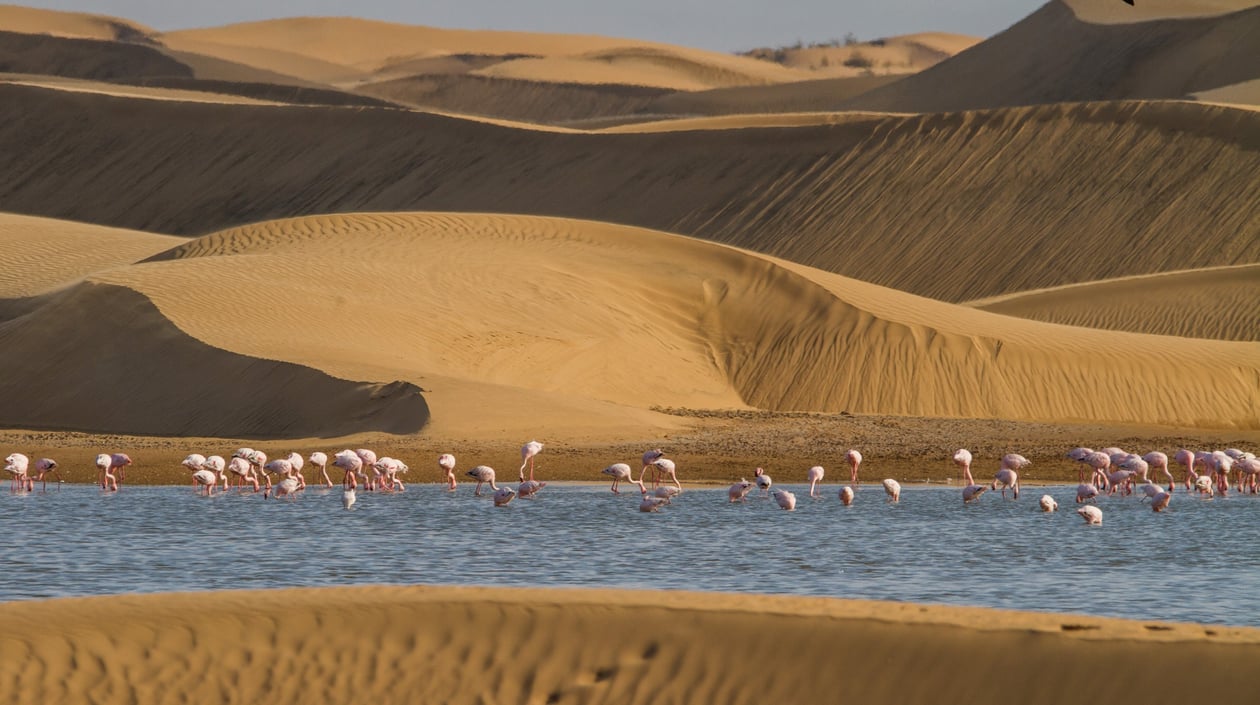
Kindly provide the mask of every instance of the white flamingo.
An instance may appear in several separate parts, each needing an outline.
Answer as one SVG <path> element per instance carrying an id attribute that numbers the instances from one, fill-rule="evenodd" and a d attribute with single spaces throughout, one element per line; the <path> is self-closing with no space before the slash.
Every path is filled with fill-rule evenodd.
<path id="1" fill-rule="evenodd" d="M 525 476 L 524 471 L 527 464 L 529 468 L 529 480 L 534 480 L 534 467 L 535 457 L 542 452 L 544 445 L 536 440 L 532 440 L 521 447 L 521 453 L 522 463 L 519 472 L 519 481 L 525 481 Z"/>
<path id="2" fill-rule="evenodd" d="M 1101 509 L 1094 505 L 1087 505 L 1077 509 L 1077 513 L 1083 518 L 1086 524 L 1093 525 L 1102 525 L 1102 513 Z"/>
<path id="3" fill-rule="evenodd" d="M 480 465 L 469 470 L 466 474 L 476 480 L 477 484 L 474 492 L 474 496 L 480 496 L 480 490 L 483 484 L 489 484 L 492 490 L 496 492 L 500 489 L 495 483 L 495 472 L 493 468 L 484 465 Z"/>
<path id="4" fill-rule="evenodd" d="M 1007 488 L 1013 489 L 1013 499 L 1018 499 L 1019 493 L 1018 474 L 1014 469 L 1004 468 L 998 471 L 995 475 L 995 479 L 991 484 L 991 490 L 997 491 L 999 483 L 1002 487 L 1002 495 L 1005 499 Z"/>
<path id="5" fill-rule="evenodd" d="M 453 454 L 445 453 L 438 456 L 438 461 L 439 467 L 444 471 L 447 484 L 447 489 L 451 491 L 455 490 L 457 486 L 454 470 L 456 465 L 456 459 Z"/>
<path id="6" fill-rule="evenodd" d="M 15 493 L 20 491 L 24 491 L 27 485 L 27 475 L 29 467 L 29 458 L 23 454 L 19 453 L 13 453 L 5 458 L 5 470 L 11 474 L 11 492 Z"/>
<path id="7" fill-rule="evenodd" d="M 782 489 L 776 488 L 772 493 L 776 502 L 781 509 L 788 511 L 794 511 L 796 504 L 796 497 L 792 492 Z"/>
<path id="8" fill-rule="evenodd" d="M 843 486 L 839 492 L 839 498 L 844 506 L 849 506 L 853 503 L 854 497 L 854 492 L 851 486 Z"/>
<path id="9" fill-rule="evenodd" d="M 973 457 L 969 450 L 964 448 L 957 450 L 953 456 L 953 461 L 962 471 L 962 480 L 966 486 L 974 485 L 975 483 L 970 471 L 970 467 Z"/>
<path id="10" fill-rule="evenodd" d="M 1048 494 L 1042 496 L 1039 501 L 1039 505 L 1042 511 L 1046 513 L 1051 513 L 1057 511 L 1058 507 L 1058 503 Z"/>
<path id="11" fill-rule="evenodd" d="M 816 489 L 818 484 L 824 477 L 825 471 L 822 466 L 812 466 L 807 473 L 807 479 L 810 484 L 810 496 L 815 498 L 820 496 Z"/>
<path id="12" fill-rule="evenodd" d="M 308 459 L 312 466 L 319 468 L 326 487 L 332 488 L 333 483 L 327 472 L 328 456 L 325 452 L 316 451 L 311 454 Z"/>
<path id="13" fill-rule="evenodd" d="M 746 496 L 752 487 L 752 483 L 743 478 L 739 482 L 732 484 L 728 489 L 728 499 L 730 503 L 741 502 L 746 502 Z"/>
<path id="14" fill-rule="evenodd" d="M 899 502 L 901 486 L 895 479 L 889 478 L 881 481 L 887 495 L 893 503 Z"/>
<path id="15" fill-rule="evenodd" d="M 639 486 L 641 494 L 646 491 L 641 481 L 634 480 L 631 467 L 625 463 L 615 463 L 601 470 L 601 473 L 612 477 L 611 491 L 615 494 L 620 494 L 618 488 L 621 483 L 635 484 Z"/>
<path id="16" fill-rule="evenodd" d="M 757 467 L 754 473 L 754 481 L 764 496 L 768 497 L 773 483 L 772 477 L 765 473 L 763 468 Z"/>
<path id="17" fill-rule="evenodd" d="M 505 506 L 515 499 L 517 493 L 512 489 L 505 486 L 496 489 L 493 498 L 494 506 Z"/>

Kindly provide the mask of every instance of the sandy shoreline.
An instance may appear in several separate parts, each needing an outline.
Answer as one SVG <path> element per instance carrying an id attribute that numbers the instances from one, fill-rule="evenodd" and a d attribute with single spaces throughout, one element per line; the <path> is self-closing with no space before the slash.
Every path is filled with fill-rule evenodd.
<path id="1" fill-rule="evenodd" d="M 644 450 L 659 447 L 679 463 L 679 478 L 686 483 L 727 483 L 752 474 L 754 467 L 763 466 L 781 483 L 804 482 L 806 468 L 820 463 L 828 470 L 827 483 L 837 482 L 847 472 L 843 457 L 848 448 L 859 448 L 865 457 L 860 475 L 865 483 L 892 476 L 902 481 L 946 483 L 958 473 L 950 458 L 958 447 L 968 447 L 977 458 L 972 470 L 978 479 L 992 475 L 1002 454 L 1018 451 L 1034 462 L 1021 476 L 1026 484 L 1072 482 L 1077 479 L 1077 465 L 1062 456 L 1068 449 L 1081 445 L 1098 448 L 1114 445 L 1141 453 L 1159 449 L 1171 455 L 1178 448 L 1260 448 L 1260 431 L 1183 429 L 1085 424 L 1057 424 L 883 416 L 755 412 L 678 412 L 688 426 L 677 432 L 645 437 L 538 437 L 546 445 L 536 462 L 542 480 L 602 482 L 601 469 L 615 462 L 636 463 Z M 100 452 L 128 452 L 136 462 L 127 477 L 132 484 L 183 484 L 188 474 L 178 463 L 190 452 L 227 454 L 241 446 L 260 449 L 273 457 L 293 451 L 308 455 L 311 451 L 366 447 L 403 460 L 412 468 L 404 480 L 410 483 L 439 482 L 436 456 L 449 451 L 458 457 L 457 473 L 482 463 L 493 466 L 506 478 L 519 466 L 519 446 L 528 439 L 441 438 L 425 432 L 412 436 L 365 434 L 334 439 L 282 440 L 148 437 L 44 431 L 0 430 L 0 450 L 58 459 L 68 482 L 94 482 L 93 458 Z"/>
<path id="2" fill-rule="evenodd" d="M 1250 702 L 1250 664 L 1260 652 L 1260 630 L 952 607 L 814 598 L 666 592 L 445 587 L 358 587 L 238 592 L 137 595 L 0 604 L 0 643 L 10 657 L 0 662 L 0 688 L 16 703 L 43 703 L 81 696 L 97 703 L 203 702 L 340 703 L 596 703 L 834 703 L 838 699 L 868 703 L 1054 703 L 1079 697 L 1083 687 L 1101 702 Z M 1154 676 L 1146 666 L 1173 658 L 1195 668 L 1165 668 Z M 1108 662 L 1124 666 L 1095 677 Z"/>

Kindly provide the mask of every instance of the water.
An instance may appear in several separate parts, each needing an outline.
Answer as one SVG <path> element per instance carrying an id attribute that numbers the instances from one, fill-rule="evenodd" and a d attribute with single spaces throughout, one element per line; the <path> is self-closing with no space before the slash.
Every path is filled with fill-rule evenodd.
<path id="1" fill-rule="evenodd" d="M 1260 566 L 1255 547 L 1260 539 L 1260 497 L 1238 496 L 1203 501 L 1178 490 L 1167 513 L 1155 514 L 1135 497 L 1102 499 L 1104 526 L 1087 527 L 1075 513 L 1074 487 L 1028 488 L 1015 503 L 987 493 L 978 504 L 963 507 L 958 488 L 906 488 L 898 505 L 887 504 L 879 486 L 864 486 L 852 507 L 841 506 L 831 485 L 821 500 L 810 500 L 806 487 L 792 487 L 799 507 L 790 513 L 752 494 L 747 504 L 727 504 L 724 489 L 690 490 L 659 514 L 639 513 L 637 492 L 614 496 L 605 487 L 549 486 L 537 497 L 496 509 L 488 498 L 473 498 L 470 483 L 453 495 L 432 484 L 389 496 L 361 493 L 354 511 L 342 510 L 339 490 L 310 489 L 293 501 L 264 500 L 261 494 L 200 497 L 187 487 L 126 487 L 115 495 L 80 485 L 29 495 L 0 494 L 0 515 L 8 539 L 0 557 L 0 600 L 142 592 L 374 584 L 470 584 L 508 586 L 591 586 L 793 594 L 939 603 L 1165 620 L 1260 626 L 1260 614 L 1246 597 L 1260 588 Z M 1035 502 L 1045 492 L 1059 500 L 1059 513 L 1042 515 Z"/>

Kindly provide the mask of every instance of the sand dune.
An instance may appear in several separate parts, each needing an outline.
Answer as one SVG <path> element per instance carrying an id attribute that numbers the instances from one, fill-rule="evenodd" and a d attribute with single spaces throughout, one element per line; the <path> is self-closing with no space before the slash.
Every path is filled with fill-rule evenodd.
<path id="1" fill-rule="evenodd" d="M 1164 19 L 1122 24 L 1097 24 L 1078 18 L 1076 11 L 1088 18 L 1122 16 L 1132 9 L 1128 5 L 1100 0 L 1079 0 L 1070 7 L 1061 0 L 1053 0 L 1009 29 L 964 52 L 929 69 L 848 101 L 846 108 L 904 112 L 939 112 L 1004 106 L 1119 99 L 1172 99 L 1260 77 L 1260 7 L 1253 7 L 1230 14 L 1196 18 Z M 1175 3 L 1187 8 L 1230 5 L 1236 7 L 1255 3 L 1207 3 Z M 1086 12 L 1081 8 L 1104 7 L 1109 9 Z M 1163 13 L 1175 4 L 1162 3 Z"/>
<path id="2" fill-rule="evenodd" d="M 115 267 L 128 265 L 181 244 L 183 238 L 63 221 L 0 213 L 0 300 L 29 297 L 73 283 L 90 274 Z"/>
<path id="3" fill-rule="evenodd" d="M 1260 213 L 1237 205 L 1254 200 L 1255 183 L 1237 175 L 1260 172 L 1260 113 L 1192 103 L 1082 104 L 925 116 L 897 116 L 820 126 L 617 135 L 533 131 L 398 111 L 179 104 L 0 86 L 0 149 L 10 156 L 10 168 L 0 175 L 0 209 L 168 233 L 196 234 L 250 221 L 334 211 L 443 210 L 519 212 L 618 222 L 710 238 L 913 293 L 955 302 L 1111 277 L 1260 262 Z M 81 130 L 74 116 L 91 112 L 96 129 Z M 59 169 L 69 159 L 80 168 Z"/>
<path id="4" fill-rule="evenodd" d="M 428 408 L 418 389 L 409 383 L 371 384 L 343 381 L 301 365 L 243 357 L 200 342 L 180 331 L 143 296 L 123 288 L 87 282 L 39 299 L 0 303 L 0 369 L 23 371 L 0 379 L 0 396 L 13 401 L 0 407 L 0 424 L 5 427 L 167 435 L 246 437 L 303 437 L 373 431 L 413 434 L 428 420 Z M 184 288 L 214 287 L 216 282 L 184 282 Z"/>
<path id="5" fill-rule="evenodd" d="M 982 38 L 939 32 L 924 32 L 884 38 L 871 41 L 825 46 L 788 47 L 776 49 L 761 48 L 746 53 L 751 56 L 778 63 L 787 67 L 814 72 L 821 76 L 846 77 L 874 74 L 910 74 L 926 69 L 979 43 Z"/>
<path id="6" fill-rule="evenodd" d="M 569 423 L 595 425 L 577 412 L 595 402 L 625 407 L 756 408 L 1049 421 L 1078 419 L 1253 429 L 1260 392 L 1245 382 L 1260 371 L 1260 347 L 1254 344 L 1200 341 L 1056 327 L 923 299 L 811 269 L 675 235 L 591 222 L 515 216 L 440 214 L 316 216 L 247 226 L 200 238 L 133 268 L 109 270 L 92 279 L 141 291 L 183 332 L 242 355 L 301 363 L 346 379 L 405 380 L 426 388 L 437 434 L 459 436 L 486 424 L 486 409 L 523 405 L 518 390 L 572 401 L 534 409 L 516 426 L 562 429 Z M 253 286 L 188 289 L 187 281 L 224 281 L 235 277 L 257 283 Z M 330 339 L 313 346 L 292 345 L 310 330 L 329 331 Z M 1093 389 L 1100 399 L 1088 405 L 1079 404 L 1079 389 Z M 480 385 L 476 398 L 464 394 L 465 384 Z M 338 272 L 333 280 L 310 272 Z M 259 295 L 273 305 L 256 306 Z"/>
<path id="7" fill-rule="evenodd" d="M 493 78 L 466 74 L 452 73 L 399 79 L 359 86 L 355 89 L 357 93 L 418 107 L 468 115 L 476 115 L 549 124 L 563 124 L 596 118 L 632 114 L 649 107 L 654 99 L 669 92 L 663 89 L 640 86 L 592 84 L 588 85 Z"/>
<path id="8" fill-rule="evenodd" d="M 1202 17 L 1226 14 L 1253 7 L 1259 4 L 1253 0 L 1148 0 L 1129 6 L 1122 6 L 1102 0 L 1063 0 L 1080 19 L 1094 23 L 1132 23 L 1171 18 Z"/>
<path id="9" fill-rule="evenodd" d="M 967 304 L 988 311 L 1055 323 L 1155 334 L 1230 340 L 1260 340 L 1260 265 L 1245 265 L 1126 278 L 1015 294 Z"/>
<path id="10" fill-rule="evenodd" d="M 652 101 L 641 112 L 659 115 L 726 115 L 760 113 L 817 112 L 838 110 L 843 101 L 881 86 L 900 80 L 901 76 L 859 76 L 855 77 L 810 80 L 762 86 L 748 86 L 689 92 L 675 92 Z"/>
<path id="11" fill-rule="evenodd" d="M 0 72 L 55 75 L 76 78 L 103 80 L 124 80 L 136 78 L 174 76 L 189 77 L 193 75 L 192 69 L 151 46 L 123 42 L 59 37 L 0 31 Z"/>
<path id="12" fill-rule="evenodd" d="M 834 703 L 838 693 L 861 703 L 1058 703 L 1080 697 L 1082 675 L 1107 662 L 1156 663 L 1171 650 L 1197 667 L 1164 669 L 1158 678 L 1139 668 L 1123 669 L 1089 683 L 1091 697 L 1108 702 L 1176 703 L 1204 699 L 1224 704 L 1249 702 L 1249 665 L 1260 651 L 1258 630 L 952 607 L 794 597 L 658 592 L 422 587 L 362 587 L 81 598 L 0 605 L 0 644 L 17 657 L 0 661 L 0 686 L 17 704 L 88 697 L 100 705 L 165 703 L 174 692 L 194 703 L 223 700 L 282 703 L 524 703 Z"/>
<path id="13" fill-rule="evenodd" d="M 150 37 L 157 34 L 155 30 L 129 20 L 101 15 L 50 10 L 12 5 L 0 5 L 0 31 L 91 39 L 142 42 L 150 41 Z"/>

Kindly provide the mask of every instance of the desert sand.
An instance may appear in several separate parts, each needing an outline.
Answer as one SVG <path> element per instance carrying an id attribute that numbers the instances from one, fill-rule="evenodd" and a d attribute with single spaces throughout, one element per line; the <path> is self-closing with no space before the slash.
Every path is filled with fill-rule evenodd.
<path id="1" fill-rule="evenodd" d="M 1203 699 L 1217 703 L 1250 703 L 1250 665 L 1260 653 L 1260 630 L 950 607 L 813 598 L 592 590 L 361 587 L 347 588 L 125 596 L 0 604 L 0 646 L 9 657 L 0 662 L 0 687 L 14 704 L 88 698 L 103 705 L 166 700 L 294 703 L 575 703 L 748 702 L 834 703 L 838 697 L 864 703 L 1059 703 L 1079 697 L 1083 688 L 1101 702 L 1174 703 Z M 1152 664 L 1172 653 L 1197 667 L 1162 669 L 1157 677 L 1082 678 L 1104 663 Z"/>
<path id="2" fill-rule="evenodd" d="M 971 447 L 982 479 L 1006 451 L 1030 457 L 1026 482 L 1075 480 L 1069 447 L 1260 449 L 1260 189 L 1260 113 L 1254 104 L 1260 7 L 1227 2 L 1054 0 L 990 40 L 925 33 L 765 60 L 624 38 L 439 29 L 344 18 L 296 18 L 163 33 L 128 20 L 0 6 L 0 51 L 16 57 L 0 96 L 0 448 L 59 458 L 68 481 L 93 481 L 96 452 L 130 452 L 133 482 L 188 482 L 179 458 L 249 445 L 273 454 L 370 446 L 411 464 L 410 482 L 437 481 L 437 453 L 511 469 L 523 441 L 544 441 L 538 469 L 548 480 L 602 480 L 599 469 L 658 446 L 677 459 L 686 484 L 729 482 L 757 467 L 840 467 L 847 448 L 864 450 L 864 476 L 940 482 L 955 476 L 952 449 Z M 1248 702 L 1260 632 L 1248 629 L 825 599 L 598 591 L 364 587 L 90 598 L 0 605 L 0 689 L 15 702 L 723 702 L 1061 702 L 1087 695 L 1102 702 Z M 844 64 L 865 51 L 873 70 Z"/>

